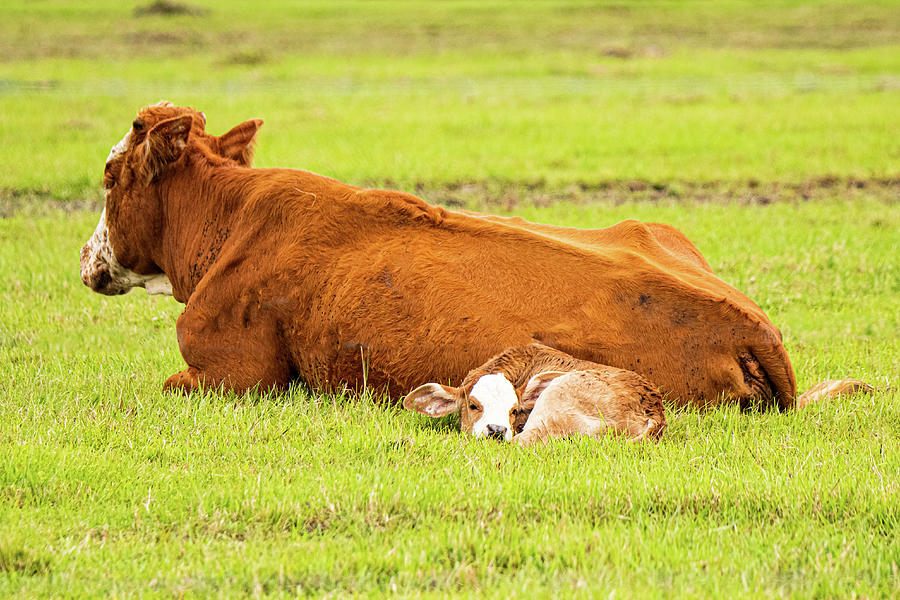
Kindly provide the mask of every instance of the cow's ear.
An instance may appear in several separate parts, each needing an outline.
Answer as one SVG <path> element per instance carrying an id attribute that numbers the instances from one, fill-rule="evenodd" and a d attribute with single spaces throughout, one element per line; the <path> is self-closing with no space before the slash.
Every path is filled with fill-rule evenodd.
<path id="1" fill-rule="evenodd" d="M 563 371 L 546 371 L 538 374 L 530 378 L 520 393 L 520 403 L 525 409 L 530 410 L 534 408 L 534 405 L 540 395 L 550 384 L 556 378 L 567 373 Z"/>
<path id="2" fill-rule="evenodd" d="M 251 167 L 255 148 L 257 132 L 264 122 L 259 119 L 252 119 L 238 125 L 219 137 L 219 152 L 221 156 L 235 161 L 242 166 Z"/>
<path id="3" fill-rule="evenodd" d="M 191 115 L 187 115 L 162 121 L 149 130 L 144 145 L 143 172 L 147 183 L 161 176 L 170 165 L 180 158 L 186 147 L 192 124 L 192 119 Z"/>
<path id="4" fill-rule="evenodd" d="M 457 398 L 458 389 L 433 383 L 420 386 L 405 396 L 403 403 L 404 408 L 435 418 L 441 417 L 458 411 Z"/>

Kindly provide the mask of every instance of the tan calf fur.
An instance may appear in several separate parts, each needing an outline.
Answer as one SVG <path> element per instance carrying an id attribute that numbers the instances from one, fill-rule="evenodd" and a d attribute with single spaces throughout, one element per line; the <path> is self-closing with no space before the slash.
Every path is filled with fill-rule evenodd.
<path id="1" fill-rule="evenodd" d="M 633 372 L 599 365 L 594 369 L 565 372 L 551 372 L 538 374 L 530 380 L 522 394 L 523 403 L 533 403 L 533 407 L 521 432 L 513 440 L 520 445 L 529 445 L 539 441 L 578 434 L 595 437 L 611 434 L 622 435 L 634 442 L 647 439 L 657 441 L 667 427 L 660 393 L 645 379 Z"/>

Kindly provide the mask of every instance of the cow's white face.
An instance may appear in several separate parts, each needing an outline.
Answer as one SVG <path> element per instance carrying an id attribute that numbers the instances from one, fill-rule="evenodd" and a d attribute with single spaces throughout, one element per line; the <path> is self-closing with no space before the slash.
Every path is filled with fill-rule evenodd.
<path id="1" fill-rule="evenodd" d="M 463 419 L 463 423 L 474 418 L 471 428 L 471 433 L 477 437 L 490 437 L 510 441 L 513 436 L 512 410 L 518 405 L 518 397 L 515 389 L 509 380 L 502 374 L 497 373 L 481 376 L 469 392 L 468 397 L 470 415 L 469 419 Z"/>
<path id="2" fill-rule="evenodd" d="M 115 295 L 127 293 L 134 287 L 144 287 L 149 294 L 157 294 L 172 295 L 172 286 L 167 276 L 163 273 L 144 275 L 136 273 L 122 266 L 116 257 L 111 245 L 106 216 L 106 209 L 104 209 L 94 233 L 81 250 L 80 260 L 82 281 L 94 291 L 107 295 Z M 132 134 L 130 130 L 120 142 L 112 147 L 106 161 L 107 171 L 111 162 L 121 157 L 128 149 Z M 107 188 L 107 202 L 112 191 Z"/>
<path id="3" fill-rule="evenodd" d="M 144 287 L 149 294 L 172 295 L 172 285 L 165 273 L 150 275 L 141 275 L 123 267 L 116 258 L 109 241 L 109 234 L 106 222 L 106 212 L 104 208 L 94 233 L 81 250 L 81 276 L 83 283 L 99 293 L 107 295 L 117 295 L 126 293 L 134 287 Z"/>
<path id="4" fill-rule="evenodd" d="M 169 275 L 177 281 L 176 272 L 171 270 L 179 267 L 164 250 L 162 237 L 172 223 L 166 219 L 165 202 L 176 201 L 162 191 L 166 179 L 177 175 L 183 157 L 188 151 L 210 159 L 217 164 L 223 160 L 229 160 L 240 166 L 251 166 L 254 140 L 262 121 L 252 120 L 242 123 L 219 137 L 205 132 L 205 115 L 189 107 L 177 107 L 166 101 L 140 109 L 129 131 L 111 150 L 107 158 L 103 180 L 106 191 L 105 210 L 94 233 L 81 250 L 81 274 L 83 282 L 97 292 L 110 295 L 125 293 L 134 287 L 145 287 L 148 293 L 174 295 L 171 281 L 163 271 L 162 266 L 170 270 Z"/>

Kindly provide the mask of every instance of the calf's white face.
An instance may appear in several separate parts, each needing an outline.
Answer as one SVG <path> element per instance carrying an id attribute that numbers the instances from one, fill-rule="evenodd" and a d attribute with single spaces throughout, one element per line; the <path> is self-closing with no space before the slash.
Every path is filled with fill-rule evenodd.
<path id="1" fill-rule="evenodd" d="M 518 394 L 509 380 L 502 374 L 488 374 L 479 378 L 467 394 L 464 389 L 445 386 L 433 383 L 423 385 L 409 393 L 404 400 L 404 408 L 436 418 L 459 411 L 461 430 L 481 438 L 488 437 L 510 441 L 514 433 L 513 429 L 514 413 L 518 405 Z"/>
<path id="2" fill-rule="evenodd" d="M 475 399 L 481 406 L 482 410 L 481 416 L 472 425 L 471 433 L 477 437 L 501 437 L 508 442 L 513 436 L 513 429 L 511 411 L 517 406 L 518 398 L 515 389 L 503 374 L 490 374 L 481 377 L 476 383 L 469 394 L 469 400 Z"/>

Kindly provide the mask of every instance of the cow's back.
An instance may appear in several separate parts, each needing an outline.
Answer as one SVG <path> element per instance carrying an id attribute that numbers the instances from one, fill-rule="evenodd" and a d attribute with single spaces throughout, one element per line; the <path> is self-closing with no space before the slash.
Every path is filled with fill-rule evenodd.
<path id="1" fill-rule="evenodd" d="M 308 211 L 297 220 L 322 218 L 345 227 L 342 239 L 322 244 L 315 241 L 315 226 L 306 226 L 307 238 L 296 241 L 297 264 L 307 263 L 303 275 L 316 290 L 302 326 L 304 341 L 295 347 L 303 375 L 330 386 L 339 383 L 388 385 L 392 392 L 403 393 L 425 381 L 461 381 L 465 374 L 504 348 L 539 341 L 578 357 L 639 372 L 676 397 L 711 403 L 723 392 L 739 398 L 793 394 L 793 375 L 777 330 L 752 301 L 696 263 L 662 245 L 649 226 L 632 220 L 591 232 L 589 239 L 573 239 L 481 217 L 440 210 L 403 194 L 398 202 L 381 192 L 371 198 L 362 192 L 342 203 L 333 201 L 325 214 Z M 311 358 L 306 350 L 311 342 L 321 351 Z"/>

